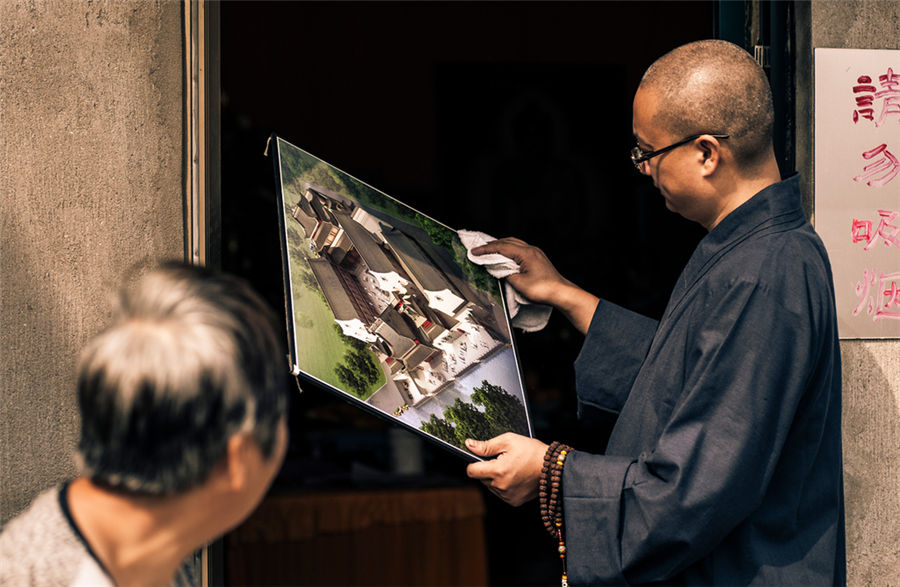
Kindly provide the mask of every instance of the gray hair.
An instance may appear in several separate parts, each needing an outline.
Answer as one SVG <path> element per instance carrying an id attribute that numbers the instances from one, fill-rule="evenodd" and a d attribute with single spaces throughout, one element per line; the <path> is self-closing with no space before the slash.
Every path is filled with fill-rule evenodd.
<path id="1" fill-rule="evenodd" d="M 84 474 L 103 486 L 139 494 L 159 495 L 177 493 L 202 483 L 225 454 L 228 439 L 237 432 L 250 432 L 266 457 L 272 456 L 278 425 L 287 411 L 286 375 L 287 369 L 282 339 L 275 334 L 273 313 L 247 283 L 235 277 L 192 266 L 168 264 L 121 288 L 118 317 L 112 326 L 93 339 L 82 352 L 78 367 L 78 396 L 82 422 L 79 455 Z"/>
<path id="2" fill-rule="evenodd" d="M 771 148 L 774 115 L 771 89 L 766 75 L 749 53 L 737 45 L 721 40 L 704 40 L 683 45 L 662 56 L 649 67 L 641 80 L 640 88 L 651 90 L 659 96 L 659 108 L 654 118 L 654 124 L 676 136 L 683 137 L 701 133 L 729 134 L 727 143 L 739 164 L 752 166 L 762 161 Z"/>

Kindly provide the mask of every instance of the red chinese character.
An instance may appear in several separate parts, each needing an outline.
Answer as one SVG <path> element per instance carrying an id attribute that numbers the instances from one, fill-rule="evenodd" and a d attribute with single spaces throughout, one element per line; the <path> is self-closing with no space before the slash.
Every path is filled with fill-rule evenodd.
<path id="1" fill-rule="evenodd" d="M 872 239 L 871 235 L 872 221 L 862 221 L 854 218 L 852 221 L 851 232 L 852 243 L 864 241 L 868 244 Z"/>
<path id="2" fill-rule="evenodd" d="M 875 303 L 870 294 L 871 287 L 877 283 L 877 277 L 875 271 L 864 270 L 863 280 L 856 283 L 855 291 L 859 301 L 852 313 L 853 316 L 858 316 L 865 306 L 866 314 L 873 315 L 875 308 Z"/>
<path id="3" fill-rule="evenodd" d="M 854 94 L 862 94 L 855 97 L 857 108 L 852 115 L 854 123 L 858 122 L 860 116 L 869 120 L 874 120 L 874 111 L 873 106 L 875 93 L 878 89 L 873 85 L 871 85 L 871 77 L 863 75 L 859 77 L 857 81 L 859 85 L 853 87 Z"/>
<path id="4" fill-rule="evenodd" d="M 851 227 L 851 235 L 853 243 L 862 242 L 866 243 L 864 250 L 870 250 L 881 236 L 885 246 L 896 246 L 900 249 L 900 227 L 891 223 L 900 215 L 900 212 L 883 210 L 878 210 L 881 219 L 877 228 L 873 234 L 872 229 L 872 221 L 853 219 Z"/>
<path id="5" fill-rule="evenodd" d="M 876 232 L 884 241 L 885 246 L 895 246 L 900 247 L 900 238 L 897 237 L 900 232 L 900 226 L 891 224 L 900 214 L 900 212 L 892 211 L 878 210 L 881 220 L 879 226 Z M 871 243 L 867 244 L 866 249 L 870 248 L 875 239 Z"/>
<path id="6" fill-rule="evenodd" d="M 892 153 L 888 151 L 886 144 L 882 144 L 872 149 L 861 154 L 864 159 L 869 160 L 881 154 L 881 157 L 863 168 L 863 173 L 853 178 L 853 180 L 858 182 L 867 180 L 866 184 L 871 187 L 882 187 L 891 181 L 900 171 L 900 162 Z"/>
<path id="7" fill-rule="evenodd" d="M 876 271 L 864 270 L 864 279 L 856 284 L 856 291 L 859 301 L 852 313 L 853 316 L 857 316 L 865 309 L 867 315 L 872 316 L 874 322 L 883 319 L 895 319 L 900 320 L 900 282 L 900 272 L 889 274 L 882 273 L 879 277 Z M 873 295 L 873 287 L 877 292 Z"/>
<path id="8" fill-rule="evenodd" d="M 887 73 L 879 76 L 879 83 L 883 89 L 874 94 L 875 99 L 883 99 L 880 117 L 875 123 L 876 127 L 881 126 L 889 115 L 900 116 L 900 84 L 900 75 L 895 75 L 892 68 L 888 68 Z M 900 122 L 900 117 L 897 121 Z"/>
<path id="9" fill-rule="evenodd" d="M 879 305 L 880 310 L 879 313 L 882 317 L 893 317 L 900 318 L 900 312 L 886 312 L 883 310 L 889 310 L 894 307 L 900 308 L 900 288 L 897 279 L 900 279 L 900 273 L 882 276 L 882 285 L 889 283 L 888 289 L 882 291 L 881 303 Z M 884 314 L 890 314 L 887 316 Z"/>

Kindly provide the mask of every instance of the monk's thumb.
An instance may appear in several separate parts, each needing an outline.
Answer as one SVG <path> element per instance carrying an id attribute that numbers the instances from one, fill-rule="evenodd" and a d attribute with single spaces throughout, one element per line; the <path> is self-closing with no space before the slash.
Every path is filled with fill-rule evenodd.
<path id="1" fill-rule="evenodd" d="M 466 439 L 465 443 L 467 448 L 476 455 L 486 457 L 490 457 L 500 453 L 501 451 L 495 447 L 495 443 L 490 440 L 481 441 L 472 439 Z"/>

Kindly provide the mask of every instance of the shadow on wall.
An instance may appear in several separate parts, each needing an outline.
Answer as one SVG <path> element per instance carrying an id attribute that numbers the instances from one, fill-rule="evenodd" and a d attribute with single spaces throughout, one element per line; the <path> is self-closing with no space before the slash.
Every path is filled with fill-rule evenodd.
<path id="1" fill-rule="evenodd" d="M 848 585 L 900 585 L 900 521 L 895 514 L 900 510 L 900 383 L 895 379 L 892 383 L 888 374 L 900 369 L 900 358 L 889 355 L 898 342 L 891 341 L 845 341 L 841 342 L 843 370 L 843 445 L 848 569 Z M 896 363 L 892 368 L 887 362 Z"/>

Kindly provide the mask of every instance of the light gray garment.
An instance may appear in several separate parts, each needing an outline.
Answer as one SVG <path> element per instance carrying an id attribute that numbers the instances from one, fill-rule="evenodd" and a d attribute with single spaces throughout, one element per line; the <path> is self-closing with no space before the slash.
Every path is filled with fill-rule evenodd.
<path id="1" fill-rule="evenodd" d="M 113 587 L 113 581 L 92 555 L 82 538 L 67 518 L 61 505 L 60 492 L 65 490 L 66 485 L 44 491 L 34 500 L 27 510 L 6 524 L 0 534 L 0 586 L 80 587 Z M 179 587 L 192 584 L 184 570 L 180 569 L 172 584 Z"/>

